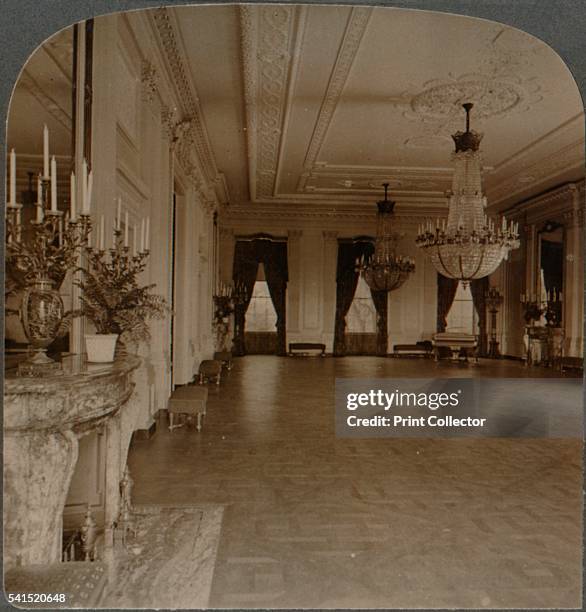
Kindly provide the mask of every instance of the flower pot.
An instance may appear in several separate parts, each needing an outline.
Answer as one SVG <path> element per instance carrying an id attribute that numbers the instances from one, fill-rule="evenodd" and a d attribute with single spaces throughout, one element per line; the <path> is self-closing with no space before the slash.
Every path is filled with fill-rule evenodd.
<path id="1" fill-rule="evenodd" d="M 85 336 L 87 359 L 88 362 L 97 363 L 109 363 L 114 361 L 114 355 L 118 334 L 86 334 Z"/>

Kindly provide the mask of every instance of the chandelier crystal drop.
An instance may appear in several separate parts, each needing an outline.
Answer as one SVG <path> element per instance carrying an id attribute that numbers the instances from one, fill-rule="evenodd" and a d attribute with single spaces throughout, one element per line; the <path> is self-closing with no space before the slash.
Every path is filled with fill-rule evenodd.
<path id="1" fill-rule="evenodd" d="M 462 105 L 466 112 L 466 131 L 454 133 L 455 151 L 452 157 L 455 167 L 449 200 L 448 219 L 440 224 L 439 219 L 435 223 L 428 221 L 419 227 L 416 243 L 430 258 L 437 271 L 445 277 L 461 280 L 465 282 L 487 276 L 494 272 L 501 262 L 508 258 L 509 251 L 519 247 L 518 223 L 508 222 L 504 216 L 501 222 L 496 222 L 485 214 L 487 204 L 486 197 L 482 194 L 481 175 L 481 158 L 479 147 L 483 135 L 470 130 L 470 110 L 474 105 L 467 103 Z"/>
<path id="2" fill-rule="evenodd" d="M 415 266 L 412 258 L 398 255 L 396 253 L 396 244 L 397 236 L 392 231 L 391 220 L 395 203 L 389 200 L 387 196 L 389 183 L 384 183 L 385 193 L 385 198 L 377 203 L 378 210 L 377 215 L 377 229 L 374 254 L 369 257 L 363 256 L 358 264 L 358 268 L 369 287 L 374 291 L 392 291 L 400 287 L 414 270 Z"/>

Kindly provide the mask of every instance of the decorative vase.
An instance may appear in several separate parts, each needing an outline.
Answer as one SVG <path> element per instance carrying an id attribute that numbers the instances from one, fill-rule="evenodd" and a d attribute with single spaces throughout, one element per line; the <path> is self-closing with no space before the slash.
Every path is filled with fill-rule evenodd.
<path id="1" fill-rule="evenodd" d="M 109 363 L 113 362 L 118 334 L 86 334 L 85 336 L 87 359 L 88 362 L 97 363 Z"/>
<path id="2" fill-rule="evenodd" d="M 35 353 L 32 357 L 19 366 L 20 373 L 27 375 L 42 375 L 45 370 L 52 371 L 60 369 L 60 364 L 47 356 L 46 349 L 57 337 L 64 314 L 64 306 L 59 292 L 55 289 L 52 281 L 47 278 L 42 278 L 35 281 L 25 289 L 23 294 L 20 315 L 24 331 L 30 346 L 34 349 Z"/>

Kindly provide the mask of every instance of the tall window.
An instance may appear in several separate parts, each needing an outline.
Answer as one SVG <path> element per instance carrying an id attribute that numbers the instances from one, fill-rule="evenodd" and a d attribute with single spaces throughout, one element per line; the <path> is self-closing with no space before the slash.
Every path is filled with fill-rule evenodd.
<path id="1" fill-rule="evenodd" d="M 364 279 L 360 276 L 352 304 L 347 315 L 346 320 L 347 325 L 346 330 L 351 333 L 376 333 L 376 310 L 371 295 L 370 289 Z"/>
<path id="2" fill-rule="evenodd" d="M 277 314 L 274 308 L 266 280 L 265 280 L 263 264 L 259 264 L 257 279 L 255 283 L 249 306 L 246 313 L 245 322 L 245 330 L 251 332 L 276 332 Z"/>
<path id="3" fill-rule="evenodd" d="M 464 283 L 460 282 L 452 305 L 447 317 L 447 330 L 473 334 L 477 334 L 478 330 L 477 326 L 478 324 L 469 284 L 464 285 Z"/>

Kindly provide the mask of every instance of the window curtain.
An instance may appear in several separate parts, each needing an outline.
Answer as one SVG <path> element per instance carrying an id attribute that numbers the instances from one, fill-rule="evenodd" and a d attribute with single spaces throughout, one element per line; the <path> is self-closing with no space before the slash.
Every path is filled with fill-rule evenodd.
<path id="1" fill-rule="evenodd" d="M 246 290 L 246 302 L 235 305 L 234 318 L 234 331 L 233 350 L 235 355 L 241 356 L 246 354 L 245 339 L 245 317 L 252 295 L 257 275 L 259 263 L 255 256 L 252 243 L 249 241 L 237 241 L 235 246 L 233 276 L 234 282 L 243 286 Z"/>
<path id="2" fill-rule="evenodd" d="M 437 321 L 436 326 L 437 332 L 445 332 L 447 324 L 447 316 L 453 303 L 458 287 L 459 281 L 456 279 L 448 278 L 438 273 L 437 276 Z"/>
<path id="3" fill-rule="evenodd" d="M 245 316 L 250 302 L 260 262 L 264 266 L 267 284 L 277 316 L 276 330 L 277 334 L 277 355 L 286 355 L 286 292 L 288 276 L 287 243 L 282 241 L 277 242 L 265 237 L 248 240 L 237 240 L 235 247 L 233 280 L 237 283 L 241 283 L 246 287 L 248 300 L 235 308 L 235 322 L 234 353 L 241 356 L 246 354 L 245 339 Z"/>
<path id="4" fill-rule="evenodd" d="M 261 248 L 261 254 L 260 259 L 264 266 L 267 284 L 269 291 L 277 316 L 276 328 L 277 334 L 277 339 L 276 354 L 282 356 L 287 355 L 286 344 L 286 293 L 288 277 L 287 250 L 287 242 L 272 242 L 264 241 L 265 243 Z"/>
<path id="5" fill-rule="evenodd" d="M 336 282 L 336 306 L 334 340 L 334 356 L 343 356 L 346 352 L 346 341 L 345 337 L 346 323 L 346 318 L 354 297 L 359 277 L 359 273 L 356 269 L 358 259 L 363 256 L 369 257 L 374 252 L 374 246 L 371 239 L 364 238 L 351 241 L 340 241 L 338 245 L 338 252 Z M 386 300 L 385 298 L 384 313 L 378 308 L 383 308 L 381 296 L 374 297 L 374 292 L 371 292 L 377 313 L 377 353 L 383 343 L 382 338 L 384 333 L 384 346 L 386 355 L 387 331 Z"/>
<path id="6" fill-rule="evenodd" d="M 486 293 L 489 288 L 489 277 L 483 277 L 483 278 L 470 281 L 470 286 L 474 307 L 478 315 L 479 327 L 478 352 L 478 356 L 485 356 L 487 353 L 487 332 Z"/>
<path id="7" fill-rule="evenodd" d="M 386 356 L 387 352 L 388 336 L 388 292 L 384 291 L 373 291 L 371 288 L 371 294 L 375 307 L 377 315 L 377 331 L 376 354 L 380 356 Z"/>

